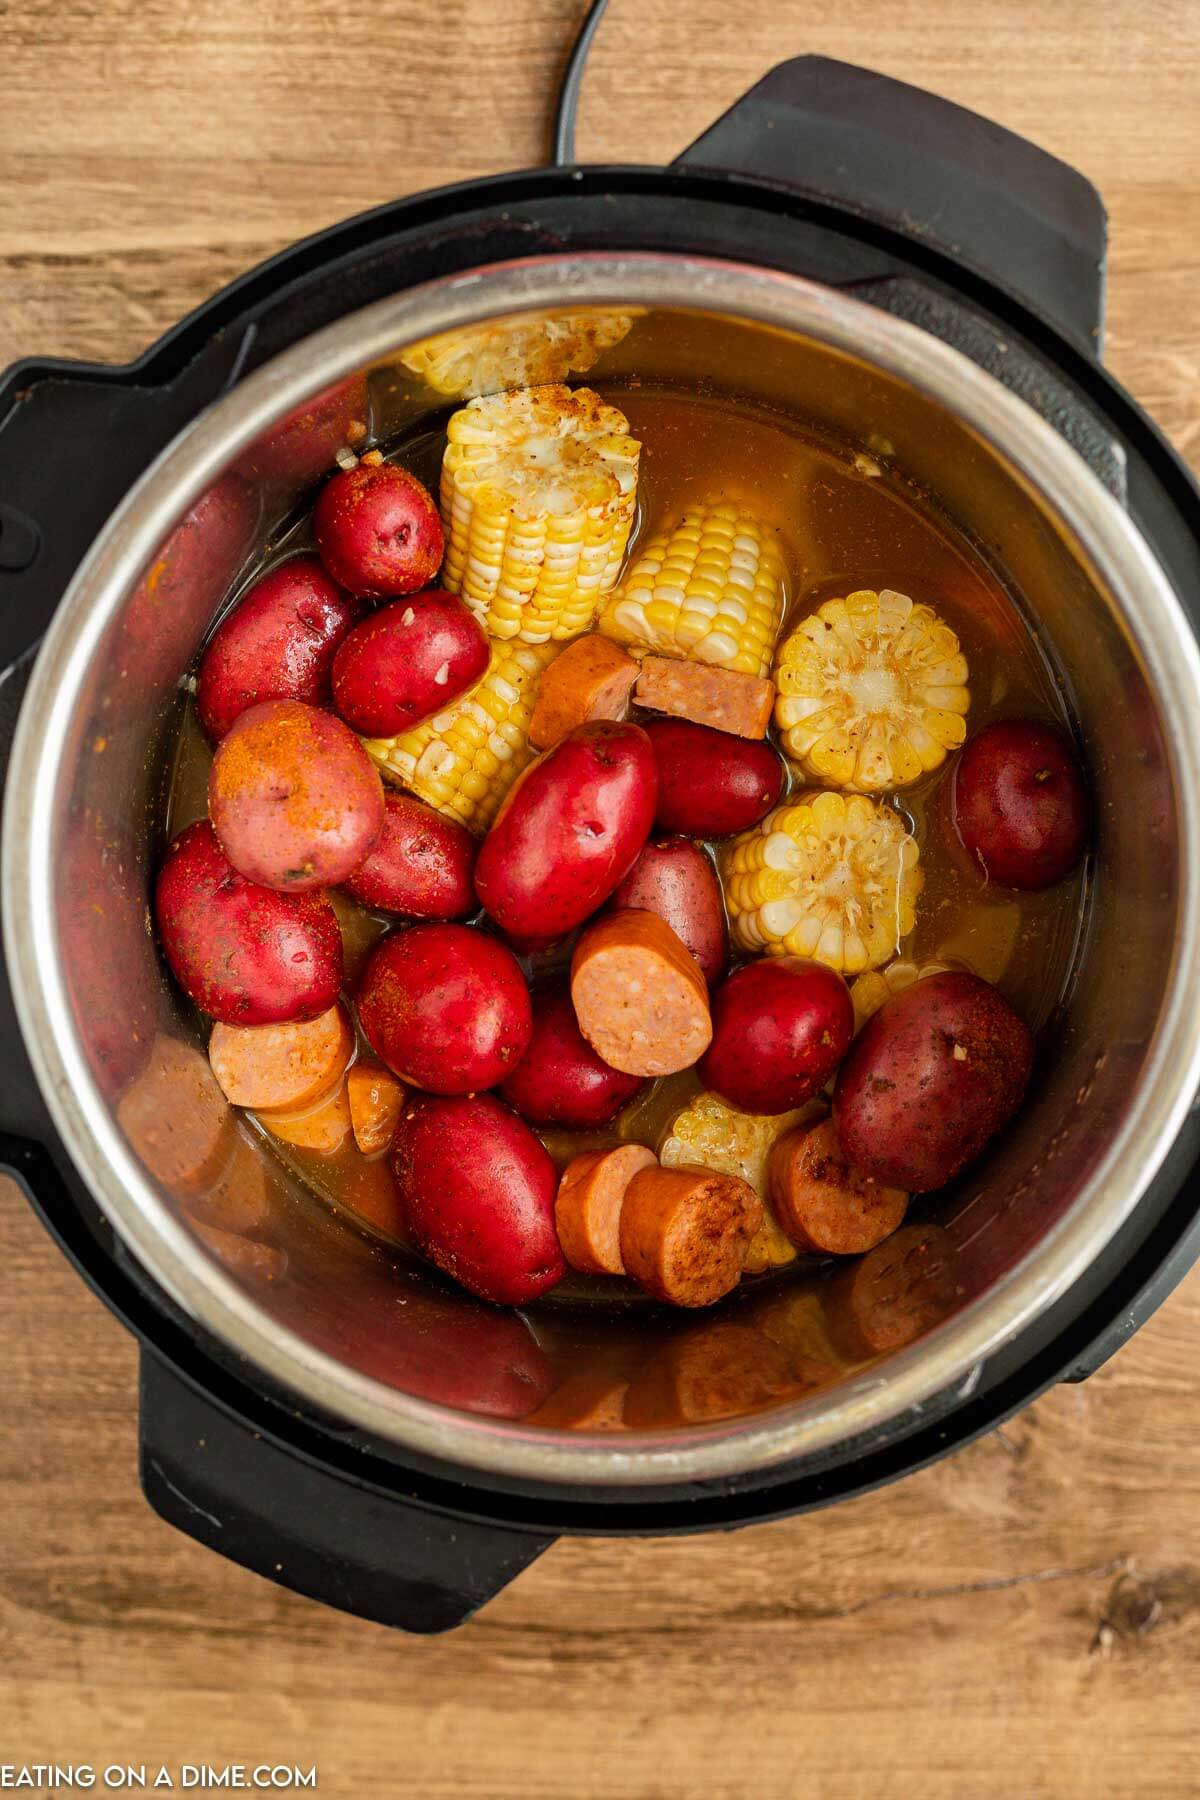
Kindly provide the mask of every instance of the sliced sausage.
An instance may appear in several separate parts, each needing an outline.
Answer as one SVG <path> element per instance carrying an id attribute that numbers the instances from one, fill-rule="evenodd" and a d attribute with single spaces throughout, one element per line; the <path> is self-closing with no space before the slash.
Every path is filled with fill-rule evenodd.
<path id="1" fill-rule="evenodd" d="M 583 1273 L 620 1275 L 625 1272 L 620 1249 L 620 1216 L 628 1185 L 637 1173 L 656 1165 L 654 1154 L 641 1144 L 626 1144 L 612 1149 L 586 1152 L 574 1158 L 563 1174 L 556 1197 L 555 1222 L 562 1251 L 571 1267 Z"/>
<path id="2" fill-rule="evenodd" d="M 597 920 L 582 935 L 572 956 L 571 994 L 581 1032 L 600 1057 L 613 1068 L 632 1075 L 663 1076 L 692 1066 L 709 1046 L 712 1034 L 707 985 L 698 963 L 673 930 L 655 914 L 639 909 L 627 909 Z"/>
<path id="3" fill-rule="evenodd" d="M 342 1149 L 351 1138 L 353 1129 L 345 1081 L 307 1109 L 283 1112 L 266 1112 L 258 1115 L 261 1124 L 279 1141 L 324 1155 L 333 1155 Z"/>
<path id="4" fill-rule="evenodd" d="M 598 719 L 620 720 L 625 716 L 630 693 L 638 678 L 638 664 L 618 646 L 596 633 L 578 639 L 559 654 L 542 675 L 528 731 L 529 740 L 537 749 L 548 749 L 581 724 Z"/>
<path id="5" fill-rule="evenodd" d="M 742 1179 L 697 1167 L 665 1169 L 654 1167 L 635 1174 L 627 1189 L 620 1222 L 620 1249 L 626 1272 L 656 1298 L 681 1307 L 709 1306 L 733 1288 L 740 1279 L 749 1242 L 761 1224 L 763 1208 L 752 1188 Z"/>
<path id="6" fill-rule="evenodd" d="M 749 740 L 764 737 L 774 705 L 775 689 L 771 681 L 701 663 L 648 656 L 642 662 L 634 699 L 646 709 L 688 719 Z"/>
<path id="7" fill-rule="evenodd" d="M 375 1062 L 361 1060 L 349 1070 L 346 1080 L 348 1102 L 355 1141 L 363 1155 L 371 1156 L 391 1146 L 407 1090 L 391 1073 Z"/>
<path id="8" fill-rule="evenodd" d="M 801 1126 L 784 1134 L 772 1147 L 768 1164 L 768 1198 L 781 1227 L 797 1249 L 816 1255 L 856 1255 L 871 1251 L 902 1225 L 909 1197 L 903 1190 L 883 1185 L 849 1167 L 841 1150 L 834 1121 L 828 1118 L 814 1125 Z"/>
<path id="9" fill-rule="evenodd" d="M 202 1052 L 173 1038 L 157 1038 L 148 1065 L 121 1099 L 117 1111 L 118 1122 L 136 1155 L 163 1186 L 173 1191 L 199 1191 L 216 1179 L 232 1151 L 236 1135 L 232 1112 Z"/>
<path id="10" fill-rule="evenodd" d="M 904 1227 L 826 1286 L 826 1314 L 832 1340 L 848 1357 L 863 1359 L 906 1347 L 948 1316 L 959 1300 L 954 1241 L 944 1229 L 930 1223 Z"/>
<path id="11" fill-rule="evenodd" d="M 215 1077 L 230 1103 L 255 1111 L 294 1111 L 308 1108 L 328 1093 L 343 1074 L 354 1047 L 353 1031 L 344 1008 L 338 1002 L 312 1020 L 249 1027 L 215 1024 L 210 1040 L 209 1057 Z"/>

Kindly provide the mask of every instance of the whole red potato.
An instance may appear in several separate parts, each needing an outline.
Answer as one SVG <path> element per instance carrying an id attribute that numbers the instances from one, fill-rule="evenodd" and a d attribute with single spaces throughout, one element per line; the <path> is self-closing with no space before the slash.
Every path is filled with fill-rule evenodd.
<path id="1" fill-rule="evenodd" d="M 621 1073 L 603 1061 L 581 1034 L 567 987 L 554 987 L 534 995 L 532 1036 L 524 1055 L 497 1090 L 511 1106 L 532 1124 L 582 1130 L 594 1129 L 608 1123 L 643 1086 L 642 1078 Z"/>
<path id="2" fill-rule="evenodd" d="M 414 919 L 443 920 L 463 918 L 475 910 L 476 902 L 472 878 L 477 849 L 476 839 L 463 825 L 441 814 L 406 792 L 385 788 L 383 824 L 379 835 L 366 857 L 342 883 L 345 891 L 365 906 L 395 912 Z"/>
<path id="3" fill-rule="evenodd" d="M 709 726 L 677 718 L 657 718 L 644 726 L 653 748 L 658 769 L 657 829 L 687 837 L 718 838 L 748 829 L 759 822 L 777 804 L 783 786 L 784 765 L 777 751 L 764 740 L 747 740 Z"/>
<path id="4" fill-rule="evenodd" d="M 970 739 L 946 779 L 945 793 L 950 823 L 972 863 L 989 880 L 1015 889 L 1034 890 L 1052 885 L 1069 873 L 1085 852 L 1091 813 L 1082 771 L 1068 740 L 1053 727 L 1034 722 L 1000 721 L 987 726 Z"/>
<path id="5" fill-rule="evenodd" d="M 705 852 L 689 839 L 676 837 L 648 844 L 612 897 L 613 909 L 636 908 L 654 913 L 667 923 L 693 955 L 710 985 L 721 977 L 728 965 L 728 933 L 721 888 L 715 869 Z"/>
<path id="6" fill-rule="evenodd" d="M 799 1108 L 823 1089 L 851 1045 L 855 1018 L 849 990 L 841 976 L 827 966 L 795 957 L 770 957 L 750 963 L 733 973 L 713 995 L 713 1040 L 698 1068 L 705 1085 L 742 1110 L 757 1114 L 773 1114 Z"/>
<path id="7" fill-rule="evenodd" d="M 354 730 L 371 739 L 396 736 L 448 706 L 481 679 L 489 663 L 489 644 L 485 633 L 469 609 L 453 595 L 434 588 L 378 608 L 346 635 L 333 660 L 332 690 L 335 709 Z"/>
<path id="8" fill-rule="evenodd" d="M 516 958 L 496 938 L 469 926 L 454 924 L 422 924 L 386 937 L 373 952 L 363 970 L 357 1001 L 359 1022 L 371 1046 L 394 1074 L 410 1084 L 439 1094 L 463 1094 L 491 1088 L 511 1071 L 528 1046 L 532 1030 L 531 1001 Z"/>
<path id="9" fill-rule="evenodd" d="M 553 1219 L 558 1172 L 544 1147 L 523 1122 L 490 1094 L 450 1099 L 415 1097 L 404 1109 L 392 1151 L 392 1168 L 411 1237 L 417 1248 L 447 1274 L 479 1298 L 501 1304 L 522 1305 L 551 1289 L 566 1271 Z"/>
<path id="10" fill-rule="evenodd" d="M 288 698 L 319 706 L 329 703 L 331 671 L 335 650 L 361 612 L 363 606 L 336 586 L 314 555 L 296 555 L 256 581 L 221 624 L 207 646 L 199 669 L 196 698 L 201 723 L 212 741 L 222 738 L 241 714 L 260 701 Z"/>
<path id="11" fill-rule="evenodd" d="M 613 892 L 631 868 L 650 831 L 657 792 L 657 775 L 648 736 L 634 724 L 599 721 L 580 726 L 529 765 L 508 793 L 481 848 L 475 874 L 476 891 L 485 909 L 507 934 L 522 940 L 559 937 L 581 923 Z"/>
<path id="12" fill-rule="evenodd" d="M 255 1026 L 312 1018 L 328 1009 L 337 997 L 343 974 L 343 945 L 336 915 L 324 896 L 308 893 L 282 893 L 253 883 L 238 872 L 223 853 L 209 821 L 199 821 L 183 830 L 169 845 L 155 888 L 155 914 L 160 942 L 171 971 L 192 1002 L 223 1024 Z"/>
<path id="13" fill-rule="evenodd" d="M 378 771 L 354 734 L 334 715 L 294 700 L 262 702 L 242 713 L 217 747 L 209 779 L 209 815 L 222 847 L 235 867 L 247 878 L 282 891 L 295 892 L 340 883 L 359 866 L 379 836 L 384 822 L 384 795 Z"/>
<path id="14" fill-rule="evenodd" d="M 443 556 L 443 531 L 437 508 L 424 484 L 405 470 L 370 453 L 359 463 L 330 477 L 320 492 L 313 511 L 313 529 L 318 552 L 332 578 L 360 598 L 384 598 L 414 593 L 432 583 Z"/>
<path id="15" fill-rule="evenodd" d="M 851 1167 L 879 1182 L 917 1193 L 939 1188 L 968 1166 L 1019 1107 L 1031 1074 L 1034 1044 L 1028 1028 L 993 986 L 970 973 L 948 972 L 927 977 L 888 1000 L 867 1022 L 839 1073 L 832 1106 L 840 1144 Z"/>

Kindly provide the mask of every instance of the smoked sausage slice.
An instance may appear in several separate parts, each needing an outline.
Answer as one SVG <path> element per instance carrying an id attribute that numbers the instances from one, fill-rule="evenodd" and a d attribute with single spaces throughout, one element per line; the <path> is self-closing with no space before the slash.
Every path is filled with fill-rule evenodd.
<path id="1" fill-rule="evenodd" d="M 556 1228 L 564 1256 L 571 1267 L 583 1273 L 621 1275 L 625 1270 L 620 1248 L 620 1217 L 628 1185 L 636 1174 L 657 1164 L 653 1153 L 641 1144 L 626 1144 L 612 1149 L 586 1152 L 574 1158 L 568 1166 L 558 1188 L 555 1211 Z"/>
<path id="2" fill-rule="evenodd" d="M 909 1197 L 902 1189 L 885 1186 L 849 1167 L 842 1152 L 832 1118 L 814 1124 L 797 1127 L 783 1134 L 772 1147 L 768 1163 L 768 1198 L 780 1225 L 793 1244 L 803 1252 L 826 1255 L 858 1255 L 871 1251 L 902 1225 Z"/>
<path id="3" fill-rule="evenodd" d="M 632 1075 L 661 1076 L 691 1067 L 709 1046 L 712 1034 L 707 985 L 698 963 L 673 930 L 655 914 L 639 909 L 625 909 L 595 921 L 583 934 L 576 947 L 571 964 L 571 994 L 581 1032 L 600 1057 L 613 1068 Z"/>
<path id="4" fill-rule="evenodd" d="M 627 1189 L 620 1222 L 620 1249 L 626 1272 L 656 1298 L 681 1307 L 708 1306 L 730 1291 L 740 1279 L 749 1242 L 761 1224 L 764 1209 L 754 1191 L 744 1180 L 698 1167 L 667 1169 L 655 1166 L 635 1174 Z"/>

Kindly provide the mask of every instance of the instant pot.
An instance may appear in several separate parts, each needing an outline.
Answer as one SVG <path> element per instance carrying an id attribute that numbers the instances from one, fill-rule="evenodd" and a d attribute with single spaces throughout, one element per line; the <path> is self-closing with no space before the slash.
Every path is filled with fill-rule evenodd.
<path id="1" fill-rule="evenodd" d="M 816 57 L 779 66 L 668 168 L 563 166 L 472 182 L 385 206 L 296 245 L 221 292 L 126 368 L 28 360 L 0 385 L 0 707 L 7 780 L 2 848 L 7 986 L 1 1000 L 0 1157 L 78 1270 L 141 1341 L 141 1479 L 155 1511 L 195 1538 L 298 1592 L 411 1631 L 456 1625 L 562 1534 L 656 1534 L 731 1527 L 823 1506 L 902 1476 L 987 1431 L 1056 1380 L 1083 1380 L 1135 1330 L 1200 1254 L 1200 652 L 1200 503 L 1188 471 L 1100 363 L 1106 218 L 1083 177 L 996 125 L 893 80 Z M 971 538 L 1017 594 L 1086 745 L 1097 813 L 1090 901 L 1069 994 L 1043 1035 L 1030 1104 L 972 1175 L 919 1218 L 914 1251 L 883 1270 L 895 1330 L 837 1384 L 667 1429 L 617 1432 L 527 1423 L 539 1381 L 538 1321 L 484 1307 L 387 1256 L 335 1213 L 320 1210 L 249 1129 L 231 1122 L 225 1178 L 258 1182 L 270 1199 L 271 1279 L 227 1267 L 211 1250 L 168 1119 L 146 1120 L 127 1097 L 154 1058 L 191 1055 L 204 1039 L 159 969 L 146 906 L 182 678 L 231 585 L 304 502 L 368 397 L 375 436 L 437 427 L 447 403 L 404 366 L 403 348 L 442 331 L 592 306 L 633 315 L 588 379 L 673 384 L 788 408 L 882 463 Z M 694 1328 L 647 1306 L 626 1316 L 649 1360 Z M 578 1321 L 578 1380 L 604 1367 L 605 1319 Z"/>

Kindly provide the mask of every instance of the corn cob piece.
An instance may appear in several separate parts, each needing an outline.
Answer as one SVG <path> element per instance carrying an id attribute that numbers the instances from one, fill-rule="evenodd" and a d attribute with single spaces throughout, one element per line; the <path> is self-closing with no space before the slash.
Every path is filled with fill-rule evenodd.
<path id="1" fill-rule="evenodd" d="M 494 644 L 489 668 L 475 687 L 445 710 L 407 732 L 393 738 L 362 740 L 383 774 L 440 811 L 477 831 L 486 831 L 513 782 L 536 754 L 527 736 L 541 674 L 558 651 L 554 645 Z"/>
<path id="2" fill-rule="evenodd" d="M 568 374 L 589 372 L 603 352 L 623 340 L 641 310 L 632 308 L 616 312 L 593 310 L 547 313 L 444 333 L 420 342 L 401 353 L 397 360 L 440 394 L 465 399 L 506 390 L 564 382 Z"/>
<path id="3" fill-rule="evenodd" d="M 896 811 L 864 796 L 821 791 L 799 794 L 729 846 L 721 864 L 734 939 L 742 949 L 808 957 L 850 974 L 883 966 L 897 954 L 902 940 L 915 926 L 915 904 L 923 884 L 917 841 Z"/>
<path id="4" fill-rule="evenodd" d="M 744 1268 L 747 1273 L 758 1273 L 794 1262 L 798 1253 L 773 1218 L 767 1203 L 767 1161 L 774 1141 L 795 1124 L 818 1115 L 819 1109 L 811 1105 L 785 1114 L 765 1116 L 747 1114 L 731 1106 L 714 1093 L 705 1091 L 696 1096 L 675 1118 L 659 1149 L 659 1161 L 666 1167 L 699 1165 L 745 1179 L 755 1190 L 764 1204 L 764 1222 L 750 1243 Z"/>
<path id="5" fill-rule="evenodd" d="M 965 716 L 969 708 L 968 668 L 955 633 L 928 607 L 887 588 L 878 593 L 866 589 L 826 602 L 794 629 L 780 648 L 776 673 L 778 691 L 775 714 L 787 755 L 814 781 L 869 793 L 902 788 L 937 768 L 966 737 Z"/>
<path id="6" fill-rule="evenodd" d="M 907 959 L 898 959 L 881 969 L 866 971 L 855 979 L 851 986 L 856 1035 L 866 1023 L 888 1000 L 917 982 L 935 974 L 947 972 L 960 966 L 947 961 L 927 961 L 919 964 Z"/>
<path id="7" fill-rule="evenodd" d="M 575 637 L 590 627 L 600 602 L 617 580 L 635 515 L 640 444 L 629 435 L 626 417 L 590 390 L 550 386 L 474 400 L 450 417 L 439 494 L 447 547 L 441 584 L 464 599 L 492 637 L 538 643 Z"/>
<path id="8" fill-rule="evenodd" d="M 761 678 L 768 675 L 785 603 L 785 563 L 772 533 L 736 504 L 726 502 L 694 506 L 648 539 L 620 587 L 603 610 L 598 626 L 605 634 L 635 649 L 706 662 Z"/>

